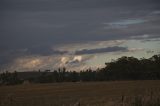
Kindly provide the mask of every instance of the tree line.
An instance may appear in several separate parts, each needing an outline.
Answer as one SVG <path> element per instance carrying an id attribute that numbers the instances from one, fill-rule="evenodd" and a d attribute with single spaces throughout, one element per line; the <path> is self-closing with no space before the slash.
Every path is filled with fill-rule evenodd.
<path id="1" fill-rule="evenodd" d="M 77 72 L 78 71 L 67 71 L 66 68 L 59 68 L 58 70 L 50 71 L 52 70 L 48 70 L 42 71 L 44 72 L 38 71 L 36 72 L 37 76 L 24 78 L 24 79 L 19 77 L 19 72 L 16 72 L 16 71 L 12 73 L 8 72 L 3 72 L 5 73 L 0 74 L 0 84 L 3 85 L 11 85 L 20 84 L 24 82 L 24 81 L 28 81 L 31 83 L 46 83 L 63 82 L 67 82 L 94 81 L 101 81 L 120 80 L 159 80 L 160 78 L 160 53 L 159 55 L 155 55 L 150 58 L 147 59 L 145 58 L 138 59 L 134 57 L 130 57 L 124 56 L 113 61 L 106 63 L 104 68 L 99 68 L 95 70 L 89 69 Z"/>

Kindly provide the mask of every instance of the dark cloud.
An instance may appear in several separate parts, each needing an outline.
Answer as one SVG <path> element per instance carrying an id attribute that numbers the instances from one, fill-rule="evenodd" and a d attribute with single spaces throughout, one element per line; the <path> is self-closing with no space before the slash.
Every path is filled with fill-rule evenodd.
<path id="1" fill-rule="evenodd" d="M 159 13 L 160 9 L 160 0 L 1 0 L 0 3 L 0 53 L 0 59 L 1 57 L 0 64 L 8 62 L 20 56 L 31 55 L 43 55 L 43 56 L 55 54 L 61 54 L 68 53 L 65 51 L 57 51 L 55 47 L 58 45 L 63 45 L 68 43 L 72 44 L 74 42 L 104 41 L 110 40 L 131 39 L 131 36 L 142 36 L 146 34 L 152 35 L 148 40 L 156 36 L 160 37 L 160 17 Z M 112 24 L 115 26 L 110 26 L 110 24 L 103 24 L 106 23 L 123 23 L 122 25 L 116 26 L 118 24 Z M 133 20 L 146 20 L 141 23 L 133 22 Z M 125 22 L 131 23 L 127 25 Z M 28 50 L 22 52 L 21 50 Z M 140 38 L 137 37 L 136 40 Z M 93 52 L 92 50 L 88 52 Z M 50 48 L 53 47 L 53 49 Z"/>
<path id="2" fill-rule="evenodd" d="M 32 55 L 39 55 L 43 56 L 56 55 L 60 55 L 68 53 L 67 51 L 63 51 L 55 50 L 49 47 L 41 46 L 43 47 L 40 46 L 38 47 L 33 47 L 28 49 L 27 52 L 28 53 Z"/>
<path id="3" fill-rule="evenodd" d="M 85 49 L 78 51 L 75 52 L 76 55 L 91 54 L 102 53 L 113 52 L 124 51 L 122 52 L 127 51 L 129 50 L 125 47 L 121 47 L 115 46 L 113 47 L 100 48 L 92 49 Z"/>
<path id="4" fill-rule="evenodd" d="M 34 45 L 52 44 L 54 45 L 74 42 L 89 41 L 105 40 L 120 39 L 126 38 L 133 35 L 140 35 L 146 33 L 160 33 L 159 21 L 158 19 L 154 22 L 149 22 L 144 24 L 136 25 L 129 27 L 125 30 L 117 29 L 104 29 L 102 23 L 108 23 L 124 19 L 137 18 L 144 18 L 148 14 L 153 11 L 157 11 L 160 6 L 159 0 L 120 0 L 122 1 L 114 0 L 80 0 L 82 1 L 76 0 L 18 0 L 2 0 L 0 4 L 1 4 L 0 12 L 1 16 L 0 20 L 2 24 L 1 23 L 0 30 L 0 49 L 4 48 L 13 49 L 20 49 L 32 47 Z M 160 17 L 156 15 L 150 18 L 154 19 L 156 17 Z"/>
<path id="5" fill-rule="evenodd" d="M 26 52 L 23 50 L 3 50 L 2 52 L 1 50 L 0 57 L 0 65 L 3 65 L 11 62 L 15 59 L 19 57 L 22 57 L 26 55 Z"/>
<path id="6" fill-rule="evenodd" d="M 152 5 L 159 5 L 156 3 L 160 3 L 159 0 L 140 0 L 142 1 L 136 0 L 120 0 L 122 1 L 116 0 L 100 0 L 102 1 L 96 0 L 80 0 L 82 1 L 76 0 L 22 0 L 6 0 L 2 0 L 2 3 L 6 5 L 4 6 L 3 4 L 2 7 L 6 9 L 19 10 L 24 10 L 28 11 L 29 10 L 33 11 L 34 10 L 36 11 L 43 10 L 47 11 L 52 10 L 57 10 L 72 9 L 76 9 L 83 8 L 81 9 L 92 8 L 99 8 L 112 7 L 116 7 L 127 6 L 128 8 L 128 5 L 135 8 L 139 7 L 143 8 L 144 6 L 148 6 L 149 2 L 151 6 Z"/>
<path id="7" fill-rule="evenodd" d="M 67 51 L 63 51 L 55 50 L 50 47 L 46 46 L 37 46 L 39 47 L 34 47 L 23 49 L 13 50 L 15 49 L 9 50 L 5 50 L 1 51 L 0 56 L 0 65 L 4 65 L 8 63 L 10 63 L 16 59 L 17 58 L 28 56 L 46 56 L 61 55 L 66 54 L 69 52 Z"/>

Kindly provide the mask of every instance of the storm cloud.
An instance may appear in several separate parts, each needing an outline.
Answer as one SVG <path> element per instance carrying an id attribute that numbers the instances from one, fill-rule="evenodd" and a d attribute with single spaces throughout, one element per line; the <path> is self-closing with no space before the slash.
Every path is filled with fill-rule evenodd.
<path id="1" fill-rule="evenodd" d="M 75 52 L 76 55 L 88 54 L 92 54 L 101 53 L 113 52 L 124 51 L 122 52 L 129 50 L 125 47 L 121 47 L 116 46 L 112 47 L 103 48 L 91 49 L 85 49 L 78 51 Z"/>
<path id="2" fill-rule="evenodd" d="M 68 51 L 63 51 L 55 50 L 51 48 L 42 46 L 38 47 L 33 47 L 28 49 L 27 52 L 28 54 L 37 55 L 47 56 L 52 55 L 62 55 L 68 53 Z"/>
<path id="3" fill-rule="evenodd" d="M 2 22 L 0 34 L 1 38 L 0 40 L 1 44 L 1 48 L 9 49 L 14 48 L 18 49 L 30 47 L 34 45 L 40 45 L 51 44 L 55 45 L 63 43 L 69 43 L 77 41 L 91 41 L 104 40 L 121 39 L 129 37 L 127 36 L 140 35 L 146 33 L 159 33 L 160 29 L 159 28 L 160 19 L 159 21 L 159 15 L 149 15 L 155 11 L 159 11 L 160 6 L 158 5 L 160 4 L 159 0 L 125 0 L 118 1 L 116 0 L 84 0 L 80 1 L 76 0 L 32 0 L 6 0 L 1 2 L 1 7 L 0 11 L 1 15 L 1 24 Z M 107 23 L 109 24 L 118 22 L 124 25 L 124 23 L 133 23 L 133 19 L 140 20 L 144 20 L 148 22 L 136 25 L 137 21 L 134 25 L 128 27 L 128 29 L 123 29 L 122 25 L 122 31 L 118 29 L 113 29 L 113 26 L 111 26 L 111 29 L 102 29 L 108 26 L 101 23 Z"/>
<path id="4" fill-rule="evenodd" d="M 82 49 L 78 47 L 72 51 L 76 53 L 74 54 L 66 50 L 60 50 L 56 47 L 63 47 L 67 45 L 73 45 L 76 43 L 82 45 L 87 42 L 97 42 L 119 40 L 117 41 L 126 40 L 140 40 L 148 42 L 148 41 L 153 42 L 160 38 L 160 0 L 1 0 L 0 3 L 0 59 L 1 57 L 0 64 L 5 64 L 10 63 L 16 59 L 21 57 L 30 56 L 50 56 L 54 55 L 60 56 L 68 54 L 73 54 L 71 55 L 80 54 L 91 54 L 107 52 L 116 52 L 121 50 L 125 51 L 130 44 L 122 45 L 126 47 L 115 47 L 118 45 L 110 45 L 114 47 L 104 47 L 105 45 L 96 48 L 101 48 L 99 49 L 95 49 L 88 46 Z M 152 44 L 151 44 L 150 48 L 157 46 Z M 150 35 L 145 37 L 144 35 Z M 159 48 L 156 48 L 157 52 Z M 71 46 L 67 48 L 71 48 Z"/>

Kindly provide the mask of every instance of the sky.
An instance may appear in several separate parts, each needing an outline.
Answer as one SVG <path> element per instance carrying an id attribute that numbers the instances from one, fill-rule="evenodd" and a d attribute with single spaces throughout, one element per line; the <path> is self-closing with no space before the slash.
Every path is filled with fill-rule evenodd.
<path id="1" fill-rule="evenodd" d="M 91 68 L 95 69 L 99 67 L 105 67 L 104 62 L 109 62 L 122 56 L 133 56 L 137 58 L 148 58 L 156 54 L 160 54 L 160 0 L 1 0 L 0 3 L 0 71 L 24 71 L 43 70 L 48 69 L 52 70 L 56 69 L 60 67 L 65 67 L 69 70 L 74 71 L 78 71 L 86 69 Z"/>

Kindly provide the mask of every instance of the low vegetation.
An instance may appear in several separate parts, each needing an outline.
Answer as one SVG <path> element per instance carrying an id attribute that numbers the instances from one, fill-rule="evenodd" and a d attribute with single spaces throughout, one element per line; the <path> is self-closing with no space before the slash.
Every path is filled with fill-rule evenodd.
<path id="1" fill-rule="evenodd" d="M 160 81 L 158 80 L 149 80 L 141 81 L 143 80 L 139 80 L 137 81 L 119 81 L 97 82 L 83 82 L 75 83 L 77 82 L 67 83 L 61 83 L 39 84 L 28 84 L 24 85 L 8 86 L 4 86 L 0 87 L 0 106 L 160 106 Z"/>
<path id="2" fill-rule="evenodd" d="M 94 70 L 89 69 L 78 72 L 76 71 L 67 71 L 66 68 L 60 68 L 57 70 L 52 71 L 52 70 L 41 71 L 31 72 L 16 72 L 12 73 L 8 72 L 2 73 L 0 75 L 0 106 L 160 106 L 160 55 L 155 55 L 148 59 L 139 59 L 132 57 L 125 57 L 125 56 L 111 62 L 107 63 L 105 67 L 100 69 Z M 15 85 L 13 86 L 5 86 L 7 85 Z"/>
<path id="3" fill-rule="evenodd" d="M 155 55 L 148 59 L 144 59 L 146 58 L 139 59 L 132 57 L 128 57 L 124 56 L 118 59 L 108 63 L 104 63 L 107 65 L 103 68 L 95 70 L 89 69 L 78 72 L 76 71 L 67 71 L 66 68 L 60 68 L 57 70 L 51 71 L 53 70 L 46 70 L 43 72 L 40 71 L 40 70 L 36 72 L 17 72 L 11 73 L 7 72 L 0 74 L 0 84 L 3 85 L 11 85 L 20 84 L 24 82 L 25 81 L 27 81 L 31 83 L 44 83 L 63 82 L 79 82 L 84 81 L 82 82 L 91 81 L 97 81 L 124 80 L 159 80 L 160 78 L 160 55 Z"/>

